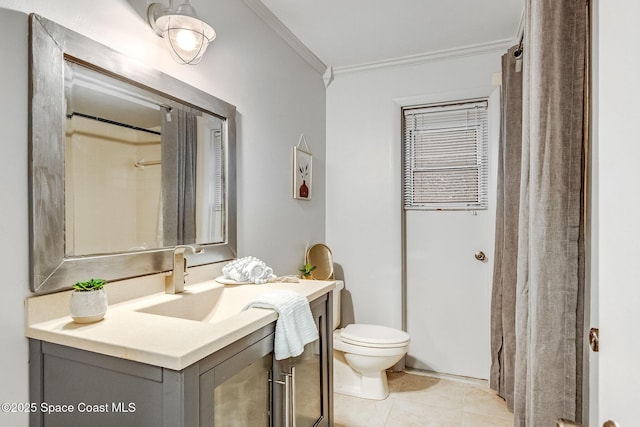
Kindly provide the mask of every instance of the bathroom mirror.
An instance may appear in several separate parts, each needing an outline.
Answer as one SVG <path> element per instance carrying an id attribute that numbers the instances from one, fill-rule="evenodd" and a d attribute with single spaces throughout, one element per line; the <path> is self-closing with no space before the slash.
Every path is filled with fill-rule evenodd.
<path id="1" fill-rule="evenodd" d="M 171 270 L 173 247 L 178 244 L 198 244 L 204 247 L 203 253 L 191 258 L 190 265 L 198 265 L 235 258 L 236 233 L 235 162 L 235 107 L 37 15 L 30 15 L 31 56 L 30 167 L 30 230 L 31 290 L 37 293 L 47 293 L 68 288 L 77 281 L 97 276 L 109 281 Z"/>

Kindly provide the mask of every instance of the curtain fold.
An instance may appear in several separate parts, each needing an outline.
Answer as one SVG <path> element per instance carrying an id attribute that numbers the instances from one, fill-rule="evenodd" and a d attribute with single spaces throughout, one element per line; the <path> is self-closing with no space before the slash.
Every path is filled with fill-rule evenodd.
<path id="1" fill-rule="evenodd" d="M 526 0 L 522 100 L 522 150 L 520 160 L 520 178 L 517 221 L 516 285 L 514 290 L 512 277 L 513 259 L 506 257 L 507 214 L 512 215 L 513 204 L 505 201 L 499 210 L 497 235 L 501 240 L 500 259 L 494 273 L 493 317 L 492 344 L 500 343 L 494 360 L 496 367 L 491 383 L 509 403 L 511 388 L 510 368 L 513 362 L 513 398 L 514 420 L 516 426 L 552 426 L 560 417 L 580 422 L 582 413 L 582 353 L 584 270 L 584 208 L 583 204 L 584 148 L 583 142 L 585 70 L 587 33 L 585 0 Z M 515 294 L 515 317 L 513 324 L 509 313 L 503 314 L 513 303 Z M 502 157 L 507 162 L 509 157 L 506 150 Z M 515 355 L 511 363 L 513 347 L 515 337 Z"/>

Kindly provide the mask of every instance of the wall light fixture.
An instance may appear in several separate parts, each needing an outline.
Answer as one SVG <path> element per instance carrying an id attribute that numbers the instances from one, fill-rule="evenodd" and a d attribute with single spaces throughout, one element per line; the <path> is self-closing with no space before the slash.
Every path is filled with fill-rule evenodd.
<path id="1" fill-rule="evenodd" d="M 198 18 L 195 10 L 188 0 L 176 8 L 173 8 L 173 0 L 168 7 L 160 3 L 151 3 L 147 10 L 147 16 L 150 25 L 159 36 L 164 38 L 169 46 L 172 57 L 181 64 L 199 64 L 208 46 L 216 37 L 215 31 L 210 25 Z"/>

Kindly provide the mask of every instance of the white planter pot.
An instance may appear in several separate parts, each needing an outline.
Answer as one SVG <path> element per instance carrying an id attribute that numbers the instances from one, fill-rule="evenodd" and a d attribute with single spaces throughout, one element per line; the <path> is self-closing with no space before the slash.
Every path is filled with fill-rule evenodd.
<path id="1" fill-rule="evenodd" d="M 71 316 L 76 323 L 92 323 L 103 319 L 106 312 L 108 303 L 105 288 L 95 291 L 75 291 L 71 293 L 70 312 Z"/>

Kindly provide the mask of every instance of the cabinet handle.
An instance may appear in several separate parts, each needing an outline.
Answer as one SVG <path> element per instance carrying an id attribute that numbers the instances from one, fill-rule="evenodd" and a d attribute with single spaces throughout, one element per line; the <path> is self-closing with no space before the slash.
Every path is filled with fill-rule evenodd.
<path id="1" fill-rule="evenodd" d="M 295 367 L 291 367 L 291 372 L 289 376 L 288 377 L 290 380 L 290 389 L 291 395 L 290 399 L 291 407 L 291 414 L 292 422 L 291 427 L 296 427 L 296 416 L 295 409 L 296 411 L 295 401 L 296 397 L 295 388 Z"/>
<path id="2" fill-rule="evenodd" d="M 290 373 L 281 373 L 284 377 L 284 381 L 273 381 L 270 373 L 269 375 L 268 382 L 280 385 L 284 385 L 285 391 L 285 401 L 284 405 L 285 421 L 284 427 L 296 427 L 295 410 L 295 367 L 291 367 Z M 270 400 L 272 405 L 272 398 L 270 394 Z"/>
<path id="3" fill-rule="evenodd" d="M 274 382 L 272 378 L 272 371 L 268 369 L 267 375 L 268 397 L 267 408 L 267 412 L 269 416 L 269 427 L 273 427 L 273 385 L 272 385 Z"/>
<path id="4" fill-rule="evenodd" d="M 291 403 L 291 377 L 289 374 L 285 374 L 285 427 L 293 427 L 291 421 L 292 410 Z"/>

